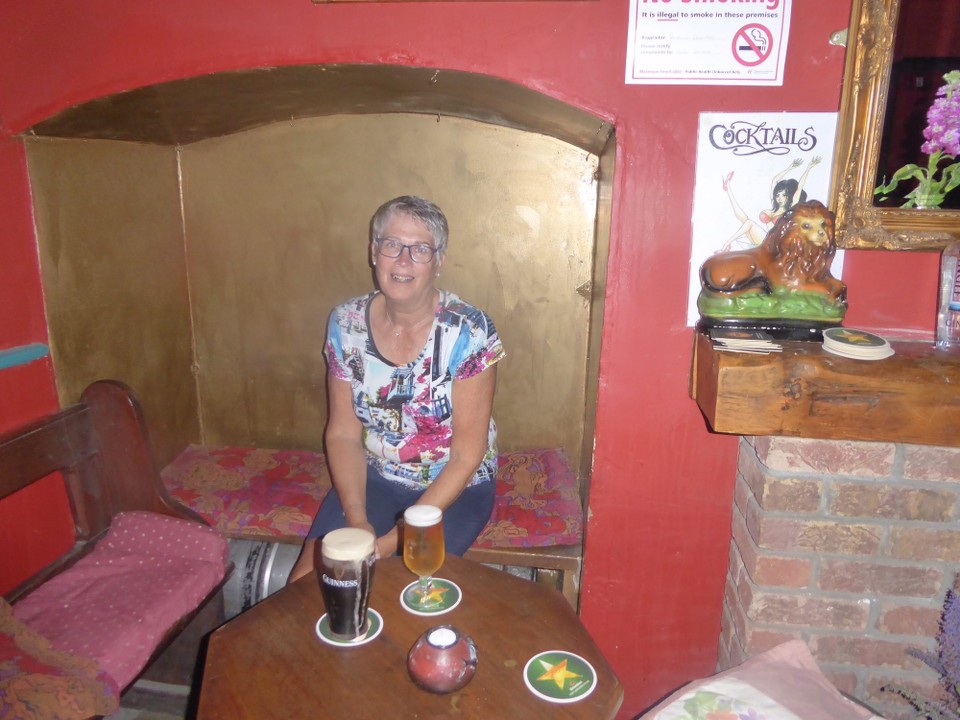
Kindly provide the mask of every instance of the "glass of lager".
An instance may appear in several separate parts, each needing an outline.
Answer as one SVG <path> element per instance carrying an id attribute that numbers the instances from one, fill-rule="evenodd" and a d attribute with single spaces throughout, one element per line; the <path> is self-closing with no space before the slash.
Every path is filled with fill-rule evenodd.
<path id="1" fill-rule="evenodd" d="M 340 528 L 328 533 L 322 538 L 320 552 L 315 558 L 315 566 L 330 626 L 330 631 L 339 641 L 353 641 L 364 635 L 368 629 L 368 605 L 373 583 L 376 539 L 372 532 L 359 528 Z"/>
<path id="2" fill-rule="evenodd" d="M 439 507 L 428 505 L 413 505 L 404 512 L 403 545 L 403 555 L 406 566 L 419 577 L 419 586 L 416 592 L 420 605 L 427 603 L 431 590 L 432 576 L 443 564 L 445 557 L 445 549 L 442 520 L 442 512 Z"/>

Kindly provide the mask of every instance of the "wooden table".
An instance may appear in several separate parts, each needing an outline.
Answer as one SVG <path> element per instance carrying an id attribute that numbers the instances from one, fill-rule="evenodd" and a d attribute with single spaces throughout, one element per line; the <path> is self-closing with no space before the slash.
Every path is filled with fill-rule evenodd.
<path id="1" fill-rule="evenodd" d="M 400 590 L 415 579 L 398 556 L 377 562 L 371 605 L 384 619 L 384 629 L 373 641 L 359 647 L 339 648 L 318 640 L 313 629 L 324 608 L 314 573 L 286 587 L 224 625 L 211 635 L 203 674 L 198 716 L 202 720 L 286 720 L 338 718 L 381 720 L 385 718 L 445 718 L 499 720 L 538 718 L 613 719 L 624 697 L 621 684 L 561 592 L 461 558 L 448 556 L 438 576 L 454 581 L 463 591 L 462 603 L 446 614 L 430 617 L 413 615 L 400 607 Z M 445 696 L 418 690 L 407 673 L 406 657 L 410 647 L 427 628 L 448 623 L 474 638 L 478 651 L 478 670 L 472 681 L 459 691 Z M 566 650 L 587 659 L 597 671 L 597 687 L 588 697 L 563 705 L 542 700 L 527 690 L 522 674 L 527 661 L 540 651 Z"/>

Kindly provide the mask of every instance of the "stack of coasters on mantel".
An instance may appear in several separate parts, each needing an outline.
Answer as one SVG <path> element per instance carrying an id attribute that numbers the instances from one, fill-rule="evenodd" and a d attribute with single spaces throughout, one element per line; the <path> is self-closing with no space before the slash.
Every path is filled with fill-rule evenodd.
<path id="1" fill-rule="evenodd" d="M 823 349 L 833 354 L 845 357 L 864 360 L 877 360 L 886 358 L 894 355 L 894 351 L 887 340 L 877 335 L 861 330 L 846 328 L 831 328 L 823 331 Z"/>
<path id="2" fill-rule="evenodd" d="M 709 332 L 714 348 L 718 350 L 762 354 L 767 354 L 773 352 L 782 352 L 782 346 L 776 342 L 770 334 L 762 331 L 754 330 L 745 330 L 726 328 L 712 328 Z"/>

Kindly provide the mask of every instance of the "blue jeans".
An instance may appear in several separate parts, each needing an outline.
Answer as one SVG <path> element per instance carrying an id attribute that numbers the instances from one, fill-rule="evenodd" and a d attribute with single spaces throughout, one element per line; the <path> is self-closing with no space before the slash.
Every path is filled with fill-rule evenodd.
<path id="1" fill-rule="evenodd" d="M 458 498 L 444 512 L 443 522 L 446 552 L 460 557 L 472 545 L 488 521 L 492 512 L 495 498 L 495 479 L 465 488 Z M 368 520 L 373 526 L 378 537 L 390 531 L 402 517 L 406 508 L 416 503 L 426 489 L 412 489 L 384 478 L 368 465 L 366 483 L 366 507 Z M 320 507 L 306 538 L 320 538 L 329 531 L 347 526 L 346 518 L 337 492 L 334 490 L 328 493 Z"/>

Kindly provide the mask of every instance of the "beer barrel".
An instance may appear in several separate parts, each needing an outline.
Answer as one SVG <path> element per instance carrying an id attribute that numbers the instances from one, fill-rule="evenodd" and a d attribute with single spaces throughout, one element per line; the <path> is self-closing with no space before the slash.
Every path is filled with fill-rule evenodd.
<path id="1" fill-rule="evenodd" d="M 224 586 L 224 605 L 226 618 L 229 619 L 248 609 L 284 586 L 301 549 L 298 545 L 257 540 L 229 539 L 230 556 L 235 568 L 233 573 Z"/>

